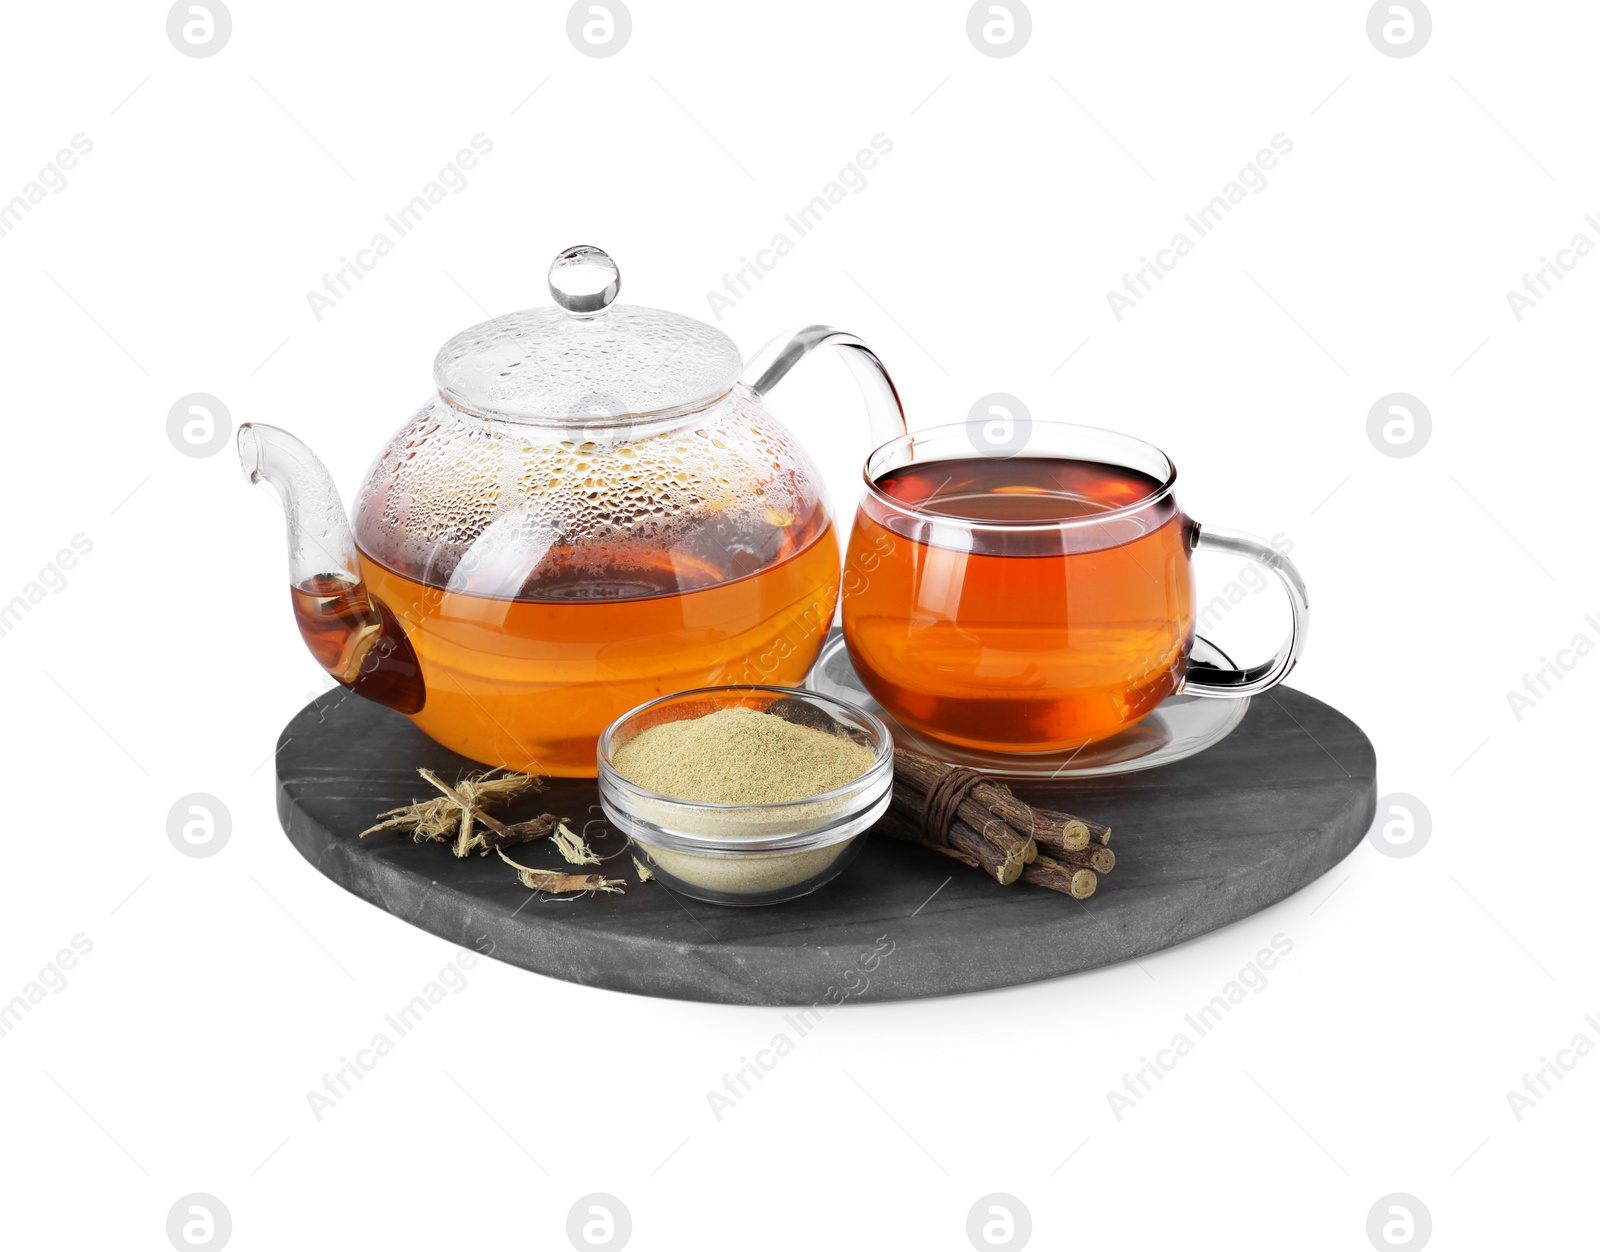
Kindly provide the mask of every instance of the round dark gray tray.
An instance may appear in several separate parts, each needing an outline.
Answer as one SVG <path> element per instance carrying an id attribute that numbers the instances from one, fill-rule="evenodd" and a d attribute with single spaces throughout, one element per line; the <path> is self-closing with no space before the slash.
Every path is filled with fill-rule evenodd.
<path id="1" fill-rule="evenodd" d="M 626 894 L 564 899 L 528 892 L 498 857 L 456 859 L 443 843 L 415 844 L 405 835 L 356 836 L 378 812 L 432 794 L 415 770 L 427 766 L 449 780 L 478 766 L 434 743 L 402 716 L 337 689 L 311 703 L 284 728 L 276 758 L 279 818 L 297 850 L 332 881 L 414 926 L 530 970 L 577 983 L 647 995 L 726 1003 L 784 1005 L 890 1000 L 971 992 L 1051 978 L 1164 949 L 1255 913 L 1324 874 L 1361 841 L 1375 814 L 1374 748 L 1359 728 L 1336 710 L 1302 693 L 1281 688 L 1256 699 L 1238 729 L 1205 753 L 1155 770 L 1065 783 L 1011 782 L 1018 796 L 1109 823 L 1119 863 L 1086 903 L 1023 884 L 1005 887 L 931 852 L 884 838 L 869 838 L 855 862 L 834 883 L 803 899 L 764 908 L 724 908 L 676 896 L 657 882 L 639 885 L 621 835 L 605 824 L 593 780 L 552 779 L 549 790 L 511 809 L 519 818 L 548 810 L 583 827 L 611 876 L 627 879 Z M 512 854 L 524 864 L 569 870 L 551 849 L 534 844 Z"/>

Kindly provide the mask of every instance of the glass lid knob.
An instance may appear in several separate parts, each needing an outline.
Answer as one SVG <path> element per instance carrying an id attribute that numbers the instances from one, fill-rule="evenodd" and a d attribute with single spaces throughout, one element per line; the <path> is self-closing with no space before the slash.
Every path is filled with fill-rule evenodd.
<path id="1" fill-rule="evenodd" d="M 551 264 L 548 277 L 549 289 L 556 304 L 574 317 L 587 318 L 603 313 L 620 291 L 620 273 L 614 261 L 601 249 L 585 244 L 564 249 Z"/>

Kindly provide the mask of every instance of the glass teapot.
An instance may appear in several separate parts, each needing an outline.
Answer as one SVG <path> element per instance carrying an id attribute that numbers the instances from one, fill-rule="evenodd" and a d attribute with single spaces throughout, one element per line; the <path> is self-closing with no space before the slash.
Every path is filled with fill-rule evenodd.
<path id="1" fill-rule="evenodd" d="M 596 739 L 612 720 L 645 700 L 688 688 L 732 682 L 797 683 L 812 666 L 832 622 L 842 560 L 815 466 L 797 441 L 768 411 L 765 396 L 803 356 L 821 345 L 840 349 L 866 396 L 874 447 L 906 430 L 897 392 L 877 356 L 849 333 L 818 325 L 773 340 L 746 369 L 732 340 L 709 324 L 670 312 L 615 303 L 620 273 L 605 252 L 586 246 L 563 250 L 549 269 L 554 305 L 508 314 L 469 328 L 445 343 L 434 361 L 435 394 L 381 449 L 356 497 L 353 533 L 327 469 L 298 439 L 259 422 L 240 426 L 237 446 L 248 478 L 276 488 L 288 519 L 291 600 L 300 633 L 316 660 L 347 689 L 404 713 L 440 744 L 486 764 L 561 776 L 594 775 Z"/>

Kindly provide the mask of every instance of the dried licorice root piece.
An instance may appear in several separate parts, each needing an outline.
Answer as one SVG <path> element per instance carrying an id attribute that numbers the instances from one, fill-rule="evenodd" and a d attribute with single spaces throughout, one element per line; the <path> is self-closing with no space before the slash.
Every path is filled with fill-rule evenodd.
<path id="1" fill-rule="evenodd" d="M 490 851 L 535 841 L 552 835 L 562 822 L 552 814 L 542 814 L 530 820 L 488 829 L 479 836 L 480 853 L 485 854 Z M 480 822 L 488 816 L 479 811 L 478 815 Z"/>
<path id="2" fill-rule="evenodd" d="M 574 893 L 591 892 L 621 893 L 624 885 L 624 879 L 607 879 L 598 873 L 586 874 L 571 874 L 538 870 L 517 863 L 501 851 L 496 854 L 517 872 L 520 882 L 529 889 L 553 893 Z"/>
<path id="3" fill-rule="evenodd" d="M 436 797 L 379 813 L 376 824 L 360 832 L 360 838 L 387 831 L 408 831 L 415 842 L 456 840 L 458 855 L 463 855 L 462 843 L 469 849 L 483 846 L 483 833 L 471 830 L 472 819 L 493 829 L 501 829 L 501 825 L 482 811 L 482 806 L 493 801 L 508 799 L 530 789 L 543 790 L 543 780 L 533 775 L 492 771 L 469 776 L 451 787 L 427 769 L 419 769 L 419 774 L 442 794 Z M 463 838 L 462 825 L 468 827 Z"/>
<path id="4" fill-rule="evenodd" d="M 1047 856 L 1040 856 L 1022 872 L 1022 881 L 1083 900 L 1094 894 L 1098 884 L 1098 878 L 1094 871 L 1086 867 L 1062 864 Z"/>

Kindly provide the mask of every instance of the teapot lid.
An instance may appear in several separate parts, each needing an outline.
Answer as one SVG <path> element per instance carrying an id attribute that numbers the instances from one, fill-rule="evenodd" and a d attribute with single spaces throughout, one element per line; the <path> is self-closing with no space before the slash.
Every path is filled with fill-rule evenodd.
<path id="1" fill-rule="evenodd" d="M 435 384 L 444 400 L 471 412 L 514 420 L 560 423 L 693 412 L 726 394 L 737 379 L 743 362 L 736 347 L 726 334 L 696 319 L 663 310 L 612 303 L 621 287 L 618 267 L 602 249 L 577 245 L 560 252 L 549 269 L 549 288 L 556 304 L 512 313 L 475 325 L 451 338 L 438 352 L 434 365 Z"/>

